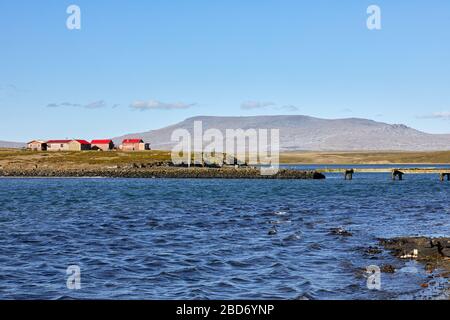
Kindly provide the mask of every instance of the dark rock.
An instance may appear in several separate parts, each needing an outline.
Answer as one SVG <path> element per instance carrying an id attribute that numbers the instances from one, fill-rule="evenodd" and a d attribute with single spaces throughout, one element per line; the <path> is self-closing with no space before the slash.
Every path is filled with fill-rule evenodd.
<path id="1" fill-rule="evenodd" d="M 386 265 L 382 265 L 380 269 L 382 271 L 380 272 L 387 273 L 394 273 L 396 269 L 395 268 L 394 266 L 388 264 Z"/>
<path id="2" fill-rule="evenodd" d="M 314 243 L 310 245 L 309 244 L 309 248 L 313 250 L 321 250 L 322 248 L 322 246 L 318 243 Z"/>
<path id="3" fill-rule="evenodd" d="M 340 227 L 338 228 L 334 228 L 330 229 L 330 234 L 334 235 L 345 236 L 350 236 L 354 235 L 350 232 Z"/>
<path id="4" fill-rule="evenodd" d="M 443 270 L 450 273 L 450 238 L 438 238 L 416 237 L 398 237 L 400 238 L 386 239 L 380 239 L 380 243 L 394 255 L 399 258 L 404 259 L 414 259 L 423 263 L 425 269 L 428 273 L 432 273 L 438 269 Z"/>
<path id="5" fill-rule="evenodd" d="M 444 238 L 432 239 L 424 237 L 401 237 L 403 238 L 384 239 L 380 240 L 381 245 L 392 252 L 395 255 L 401 258 L 409 258 L 427 261 L 432 261 L 446 258 L 450 258 L 450 238 Z"/>
<path id="6" fill-rule="evenodd" d="M 364 252 L 369 255 L 376 255 L 382 253 L 382 250 L 377 247 L 369 247 L 365 249 Z"/>

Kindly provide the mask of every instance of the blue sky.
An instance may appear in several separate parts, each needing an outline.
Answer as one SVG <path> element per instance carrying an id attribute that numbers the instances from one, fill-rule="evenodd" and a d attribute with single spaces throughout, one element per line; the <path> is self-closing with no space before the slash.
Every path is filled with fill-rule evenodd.
<path id="1" fill-rule="evenodd" d="M 431 133 L 450 133 L 450 2 L 446 0 L 400 0 L 396 1 L 334 0 L 303 1 L 297 0 L 217 0 L 81 1 L 40 1 L 4 1 L 0 2 L 0 140 L 25 141 L 35 138 L 107 138 L 127 133 L 156 129 L 195 115 L 233 115 L 302 114 L 327 118 L 362 117 L 390 123 L 402 123 Z M 377 4 L 382 11 L 382 30 L 367 30 L 367 6 Z M 81 30 L 66 29 L 67 7 L 76 3 L 81 9 Z"/>

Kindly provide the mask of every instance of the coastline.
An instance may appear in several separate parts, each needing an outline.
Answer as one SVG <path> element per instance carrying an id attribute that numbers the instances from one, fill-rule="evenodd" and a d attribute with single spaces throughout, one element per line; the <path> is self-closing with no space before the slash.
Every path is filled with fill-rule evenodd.
<path id="1" fill-rule="evenodd" d="M 280 162 L 280 166 L 305 166 L 309 165 L 330 166 L 367 166 L 371 165 L 376 166 L 380 166 L 387 165 L 395 167 L 402 166 L 422 166 L 426 165 L 435 166 L 450 166 L 450 162 L 446 163 L 430 162 L 413 162 L 409 163 L 395 162 L 370 162 L 354 163 L 350 162 L 346 163 L 321 163 L 299 162 L 293 163 L 287 162 Z"/>
<path id="2" fill-rule="evenodd" d="M 450 299 L 450 237 L 444 237 L 436 238 L 421 236 L 411 236 L 407 237 L 399 237 L 387 239 L 379 239 L 379 245 L 388 251 L 394 256 L 403 261 L 414 260 L 420 263 L 423 267 L 425 271 L 429 276 L 427 281 L 421 284 L 421 287 L 425 289 L 429 288 L 433 290 L 442 291 L 441 299 Z M 390 272 L 395 273 L 396 271 L 393 266 Z"/>
<path id="3" fill-rule="evenodd" d="M 355 165 L 389 165 L 393 166 L 436 165 L 450 165 L 450 151 L 432 152 L 409 152 L 379 151 L 375 152 L 359 151 L 352 152 L 312 151 L 281 153 L 279 172 L 273 176 L 264 176 L 259 169 L 250 167 L 228 167 L 216 168 L 194 167 L 189 168 L 175 167 L 171 165 L 171 152 L 162 150 L 156 150 L 129 152 L 117 150 L 100 152 L 96 151 L 83 151 L 41 152 L 13 149 L 0 149 L 0 176 L 7 177 L 88 177 L 133 178 L 205 178 L 240 179 L 325 179 L 324 173 L 319 169 L 312 166 L 335 166 L 340 165 L 348 167 Z M 311 166 L 311 168 L 303 168 L 302 171 L 284 167 L 295 165 Z"/>
<path id="4" fill-rule="evenodd" d="M 280 169 L 275 175 L 262 175 L 260 170 L 256 168 L 193 168 L 163 167 L 115 169 L 58 169 L 54 168 L 38 169 L 0 169 L 0 177 L 5 178 L 69 178 L 156 178 L 201 179 L 325 179 L 324 175 L 316 171 L 304 171 L 288 169 Z"/>

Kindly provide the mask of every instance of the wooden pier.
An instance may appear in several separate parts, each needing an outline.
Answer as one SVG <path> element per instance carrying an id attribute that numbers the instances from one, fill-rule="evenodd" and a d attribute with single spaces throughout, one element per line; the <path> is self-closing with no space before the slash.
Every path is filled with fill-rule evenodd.
<path id="1" fill-rule="evenodd" d="M 354 174 L 361 173 L 390 173 L 392 180 L 403 180 L 403 176 L 406 174 L 435 174 L 439 176 L 439 181 L 450 181 L 450 168 L 351 168 L 325 168 L 321 169 L 317 169 L 318 172 L 323 173 L 342 173 L 345 180 L 352 180 Z"/>

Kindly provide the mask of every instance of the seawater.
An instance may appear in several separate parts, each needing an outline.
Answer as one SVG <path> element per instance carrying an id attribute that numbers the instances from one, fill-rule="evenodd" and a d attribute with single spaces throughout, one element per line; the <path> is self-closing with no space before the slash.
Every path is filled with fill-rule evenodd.
<path id="1" fill-rule="evenodd" d="M 384 251 L 377 255 L 368 255 L 364 250 L 378 245 L 378 239 L 400 236 L 450 236 L 450 183 L 439 181 L 437 175 L 406 175 L 404 181 L 392 181 L 389 174 L 356 173 L 352 181 L 344 181 L 341 174 L 327 174 L 327 180 L 117 179 L 103 178 L 84 179 L 68 178 L 50 179 L 0 178 L 0 298 L 6 299 L 259 299 L 418 299 L 439 296 L 440 292 L 428 292 L 419 286 L 428 276 L 421 265 L 412 261 L 401 261 Z M 398 268 L 396 274 L 381 274 L 381 290 L 368 290 L 364 270 L 368 265 L 392 264 Z M 69 290 L 66 285 L 66 270 L 69 265 L 79 265 L 81 272 L 81 290 Z M 352 233 L 351 238 L 330 234 L 330 229 L 340 227 Z M 275 227 L 277 234 L 268 234 Z"/>

